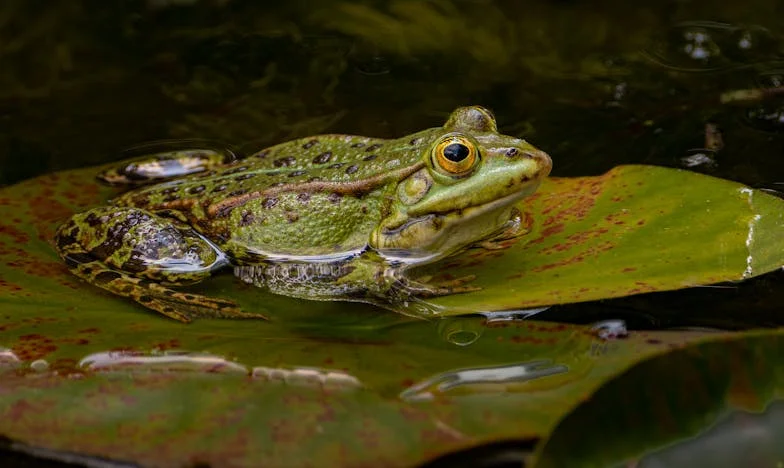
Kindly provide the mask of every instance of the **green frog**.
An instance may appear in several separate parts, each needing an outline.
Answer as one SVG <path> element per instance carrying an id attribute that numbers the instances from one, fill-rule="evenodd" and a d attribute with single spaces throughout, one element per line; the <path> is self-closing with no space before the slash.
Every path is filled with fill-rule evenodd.
<path id="1" fill-rule="evenodd" d="M 56 233 L 56 249 L 71 271 L 83 280 L 184 323 L 198 317 L 265 318 L 261 313 L 241 310 L 235 302 L 175 289 L 201 281 L 228 266 L 243 281 L 279 294 L 314 300 L 343 300 L 367 302 L 399 310 L 412 299 L 474 290 L 468 277 L 438 284 L 408 278 L 403 272 L 413 266 L 434 262 L 477 243 L 518 234 L 521 223 L 514 203 L 534 192 L 551 170 L 551 157 L 520 138 L 498 134 L 495 117 L 485 108 L 474 106 L 457 108 L 442 127 L 429 129 L 394 140 L 345 135 L 324 135 L 302 138 L 273 146 L 242 158 L 215 151 L 181 151 L 145 156 L 105 171 L 98 177 L 109 183 L 134 186 L 104 206 L 73 215 Z"/>

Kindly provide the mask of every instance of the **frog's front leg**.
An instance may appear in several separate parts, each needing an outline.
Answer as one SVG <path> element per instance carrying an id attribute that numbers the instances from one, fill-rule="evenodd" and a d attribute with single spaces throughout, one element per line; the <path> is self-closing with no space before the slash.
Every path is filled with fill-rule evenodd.
<path id="1" fill-rule="evenodd" d="M 374 252 L 367 252 L 342 264 L 329 266 L 332 277 L 329 281 L 333 298 L 339 298 L 370 303 L 385 308 L 409 315 L 424 318 L 434 315 L 439 307 L 429 307 L 423 299 L 447 295 L 464 293 L 481 290 L 481 288 L 467 285 L 477 277 L 472 275 L 441 281 L 432 281 L 432 277 L 428 276 L 413 278 L 407 273 L 409 269 L 399 265 L 394 266 Z M 312 285 L 313 278 L 319 275 L 310 275 Z M 311 290 L 308 298 L 314 298 Z M 321 278 L 329 278 L 329 274 Z"/>
<path id="2" fill-rule="evenodd" d="M 511 242 L 515 242 L 520 238 L 531 231 L 533 220 L 528 213 L 522 214 L 517 208 L 513 208 L 508 221 L 495 233 L 489 237 L 474 244 L 472 247 L 481 248 L 488 250 L 501 250 L 509 247 Z"/>
<path id="3" fill-rule="evenodd" d="M 92 284 L 124 297 L 128 297 L 149 308 L 182 322 L 188 322 L 194 317 L 222 317 L 265 318 L 258 314 L 243 313 L 234 302 L 175 291 L 165 286 L 192 284 L 206 278 L 216 269 L 228 264 L 226 257 L 217 247 L 183 223 L 136 208 L 103 207 L 74 215 L 58 229 L 55 239 L 57 251 L 75 275 Z"/>

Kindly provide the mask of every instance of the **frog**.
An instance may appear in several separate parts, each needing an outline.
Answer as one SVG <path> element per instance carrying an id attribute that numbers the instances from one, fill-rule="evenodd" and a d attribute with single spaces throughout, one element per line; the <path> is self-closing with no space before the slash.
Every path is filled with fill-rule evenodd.
<path id="1" fill-rule="evenodd" d="M 551 156 L 521 138 L 500 134 L 493 113 L 480 105 L 454 109 L 443 125 L 394 139 L 337 134 L 309 136 L 271 146 L 241 157 L 232 152 L 200 149 L 146 155 L 109 167 L 97 176 L 104 182 L 128 188 L 105 204 L 71 216 L 56 231 L 53 245 L 69 270 L 84 281 L 185 324 L 196 318 L 267 318 L 262 312 L 243 310 L 235 301 L 190 292 L 190 286 L 228 269 L 240 280 L 273 293 L 303 299 L 365 302 L 399 311 L 414 300 L 473 291 L 472 276 L 434 283 L 428 278 L 410 278 L 409 269 L 435 262 L 482 243 L 517 236 L 522 228 L 516 203 L 534 193 L 552 169 Z"/>

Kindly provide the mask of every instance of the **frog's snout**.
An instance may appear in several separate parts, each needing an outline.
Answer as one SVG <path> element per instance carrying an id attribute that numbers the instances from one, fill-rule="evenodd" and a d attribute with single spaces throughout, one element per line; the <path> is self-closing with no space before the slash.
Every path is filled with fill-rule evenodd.
<path id="1" fill-rule="evenodd" d="M 527 149 L 522 152 L 523 157 L 534 160 L 538 168 L 537 173 L 537 177 L 540 178 L 546 177 L 550 172 L 552 168 L 552 158 L 545 152 L 538 149 Z"/>
<path id="2" fill-rule="evenodd" d="M 510 146 L 501 152 L 507 160 L 516 162 L 529 161 L 526 166 L 530 165 L 531 169 L 535 169 L 535 174 L 533 170 L 531 176 L 537 178 L 542 178 L 547 176 L 550 172 L 552 168 L 552 160 L 548 154 L 524 140 L 520 139 L 515 139 Z"/>

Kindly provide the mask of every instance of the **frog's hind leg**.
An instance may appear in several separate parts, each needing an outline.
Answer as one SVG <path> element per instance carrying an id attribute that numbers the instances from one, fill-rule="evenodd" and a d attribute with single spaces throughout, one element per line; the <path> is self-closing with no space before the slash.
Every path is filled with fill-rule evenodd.
<path id="1" fill-rule="evenodd" d="M 115 294 L 130 298 L 144 306 L 176 320 L 186 323 L 190 322 L 194 316 L 236 316 L 239 312 L 235 303 L 193 294 L 186 294 L 163 286 L 142 278 L 136 278 L 124 273 L 108 268 L 88 255 L 84 257 L 80 254 L 68 254 L 64 258 L 71 272 L 85 281 Z M 220 313 L 225 310 L 225 314 Z"/>
<path id="2" fill-rule="evenodd" d="M 217 248 L 186 225 L 139 209 L 110 207 L 96 209 L 75 215 L 58 229 L 55 239 L 58 252 L 74 274 L 89 283 L 121 296 L 127 297 L 149 308 L 183 323 L 197 317 L 263 318 L 261 314 L 243 313 L 234 302 L 174 290 L 165 286 L 192 284 L 206 278 L 216 269 L 227 264 L 226 258 Z"/>

